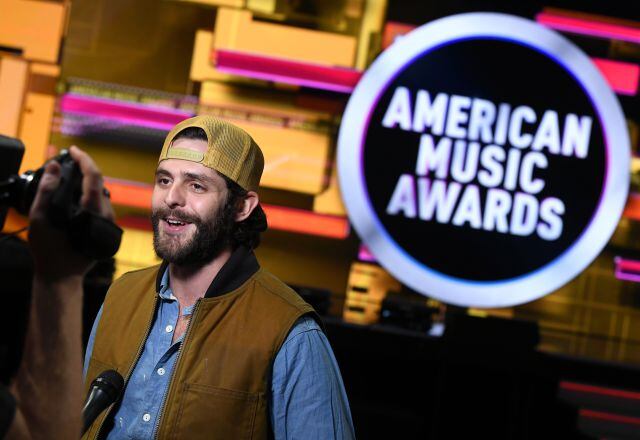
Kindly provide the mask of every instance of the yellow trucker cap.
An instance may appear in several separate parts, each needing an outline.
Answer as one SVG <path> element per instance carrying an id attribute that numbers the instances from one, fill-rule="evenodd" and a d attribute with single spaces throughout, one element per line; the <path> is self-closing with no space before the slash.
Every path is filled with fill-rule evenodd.
<path id="1" fill-rule="evenodd" d="M 221 173 L 248 191 L 257 191 L 264 166 L 264 157 L 259 147 L 247 132 L 238 127 L 218 118 L 207 115 L 201 115 L 183 121 L 176 125 L 169 133 L 166 138 L 159 158 L 159 162 L 166 159 L 181 159 L 200 163 Z M 190 127 L 198 127 L 203 129 L 208 139 L 208 147 L 206 153 L 200 153 L 192 150 L 172 147 L 173 140 L 179 132 Z"/>

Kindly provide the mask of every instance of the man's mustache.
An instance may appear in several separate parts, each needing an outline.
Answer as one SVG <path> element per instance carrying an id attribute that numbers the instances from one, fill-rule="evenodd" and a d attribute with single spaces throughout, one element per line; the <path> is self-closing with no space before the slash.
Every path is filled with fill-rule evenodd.
<path id="1" fill-rule="evenodd" d="M 198 224 L 202 223 L 200 217 L 182 212 L 178 210 L 167 209 L 163 208 L 159 208 L 152 213 L 152 219 L 155 221 L 166 218 L 170 217 L 182 222 L 187 223 L 191 223 Z"/>

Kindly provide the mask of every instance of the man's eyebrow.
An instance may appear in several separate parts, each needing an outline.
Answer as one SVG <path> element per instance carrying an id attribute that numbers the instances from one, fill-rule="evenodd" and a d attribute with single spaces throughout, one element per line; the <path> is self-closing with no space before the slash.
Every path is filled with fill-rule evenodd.
<path id="1" fill-rule="evenodd" d="M 186 178 L 192 180 L 196 180 L 209 183 L 211 184 L 215 184 L 215 180 L 205 174 L 190 172 L 182 172 L 182 175 Z"/>
<path id="2" fill-rule="evenodd" d="M 214 185 L 216 184 L 215 180 L 209 176 L 205 174 L 197 173 L 193 172 L 183 171 L 181 174 L 185 179 L 196 180 Z M 162 168 L 158 168 L 155 173 L 156 177 L 159 176 L 164 176 L 173 177 L 170 172 Z"/>

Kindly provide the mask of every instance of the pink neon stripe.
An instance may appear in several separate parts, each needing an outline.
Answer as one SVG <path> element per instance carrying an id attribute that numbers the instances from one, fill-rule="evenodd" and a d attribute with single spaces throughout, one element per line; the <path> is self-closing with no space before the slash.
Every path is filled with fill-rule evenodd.
<path id="1" fill-rule="evenodd" d="M 238 74 L 255 78 L 264 79 L 304 86 L 347 93 L 353 90 L 363 73 L 352 69 L 330 67 L 314 64 L 287 60 L 227 50 L 219 50 L 214 53 L 215 64 L 219 70 Z"/>
<path id="2" fill-rule="evenodd" d="M 218 66 L 219 71 L 246 77 L 271 81 L 302 86 L 319 89 L 347 93 L 353 90 L 353 87 L 337 85 L 291 77 L 247 70 Z"/>
<path id="3" fill-rule="evenodd" d="M 615 257 L 614 261 L 618 269 L 625 271 L 632 271 L 640 273 L 640 261 L 635 260 L 625 259 L 621 257 Z"/>
<path id="4" fill-rule="evenodd" d="M 627 281 L 640 282 L 640 261 L 634 260 L 625 259 L 621 257 L 614 257 L 615 269 L 614 274 L 617 279 Z"/>
<path id="5" fill-rule="evenodd" d="M 635 275 L 616 270 L 614 274 L 616 278 L 623 281 L 640 282 L 640 275 Z"/>
<path id="6" fill-rule="evenodd" d="M 571 33 L 595 37 L 627 41 L 635 43 L 640 43 L 640 28 L 613 24 L 599 21 L 561 15 L 546 12 L 542 12 L 536 15 L 536 21 L 539 23 L 554 29 Z"/>
<path id="7" fill-rule="evenodd" d="M 147 106 L 140 104 L 130 103 L 107 99 L 68 93 L 63 96 L 60 101 L 61 112 L 92 116 L 107 119 L 111 121 L 122 123 L 169 130 L 178 123 L 194 115 L 188 112 L 178 110 Z"/>
<path id="8" fill-rule="evenodd" d="M 376 261 L 375 257 L 371 254 L 368 248 L 363 244 L 361 244 L 359 249 L 358 258 L 360 260 L 368 262 L 374 262 Z"/>
<path id="9" fill-rule="evenodd" d="M 65 113 L 84 116 L 95 118 L 95 123 L 91 125 L 98 126 L 102 125 L 98 121 L 107 121 L 111 123 L 111 125 L 130 126 L 142 127 L 166 131 L 170 131 L 175 124 L 171 123 L 167 123 L 155 122 L 142 119 L 127 117 L 112 117 L 98 116 L 93 112 L 81 112 L 71 111 Z M 83 132 L 85 129 L 76 127 L 75 130 L 79 133 Z M 64 131 L 68 131 L 67 126 Z"/>
<path id="10" fill-rule="evenodd" d="M 589 418 L 602 420 L 617 423 L 621 423 L 635 425 L 640 425 L 640 418 L 635 417 L 609 413 L 582 408 L 579 411 L 579 416 Z"/>
<path id="11" fill-rule="evenodd" d="M 638 89 L 640 74 L 640 65 L 629 63 L 597 58 L 592 58 L 592 60 L 606 78 L 613 90 L 619 93 L 632 96 L 636 94 Z"/>
<path id="12" fill-rule="evenodd" d="M 633 400 L 640 400 L 640 392 L 623 390 L 598 386 L 565 381 L 560 381 L 560 388 L 565 390 L 595 394 Z"/>

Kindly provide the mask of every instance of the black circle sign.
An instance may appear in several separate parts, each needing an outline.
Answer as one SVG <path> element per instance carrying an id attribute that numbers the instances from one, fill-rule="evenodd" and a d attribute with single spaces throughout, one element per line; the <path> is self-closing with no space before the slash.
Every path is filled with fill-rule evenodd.
<path id="1" fill-rule="evenodd" d="M 572 279 L 591 262 L 610 238 L 624 207 L 628 185 L 629 140 L 620 106 L 610 89 L 591 61 L 565 38 L 530 21 L 501 14 L 476 13 L 449 17 L 421 27 L 391 46 L 368 70 L 351 97 L 340 129 L 338 161 L 341 190 L 352 224 L 379 261 L 398 279 L 425 294 L 458 305 L 494 307 L 514 305 L 540 297 Z"/>

